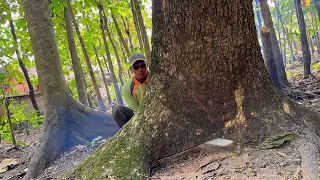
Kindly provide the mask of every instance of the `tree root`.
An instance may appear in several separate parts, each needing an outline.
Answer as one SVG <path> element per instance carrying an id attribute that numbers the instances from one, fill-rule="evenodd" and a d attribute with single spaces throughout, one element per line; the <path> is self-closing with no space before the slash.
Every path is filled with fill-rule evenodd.
<path id="1" fill-rule="evenodd" d="M 299 137 L 301 138 L 297 141 L 298 147 L 298 149 L 301 155 L 302 159 L 302 163 L 301 165 L 302 169 L 303 179 L 308 180 L 312 180 L 319 179 L 320 175 L 320 171 L 319 164 L 320 160 L 319 147 L 320 140 L 319 136 L 307 129 L 306 129 L 302 132 L 305 133 Z"/>
<path id="2" fill-rule="evenodd" d="M 29 166 L 28 172 L 24 178 L 26 180 L 36 177 L 43 170 L 62 153 L 70 148 L 79 144 L 86 144 L 98 136 L 109 137 L 115 134 L 118 129 L 115 123 L 110 115 L 106 113 L 91 109 L 83 105 L 71 97 L 68 102 L 64 107 L 53 107 L 47 110 L 44 122 L 45 122 L 43 133 L 41 137 L 41 143 L 37 150 L 36 150 Z"/>

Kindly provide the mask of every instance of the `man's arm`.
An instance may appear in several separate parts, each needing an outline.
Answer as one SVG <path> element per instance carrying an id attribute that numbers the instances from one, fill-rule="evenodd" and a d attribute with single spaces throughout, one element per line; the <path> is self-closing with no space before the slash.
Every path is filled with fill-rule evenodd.
<path id="1" fill-rule="evenodd" d="M 132 109 L 135 113 L 138 110 L 139 104 L 135 97 L 131 94 L 130 89 L 130 88 L 127 83 L 126 83 L 123 88 L 122 91 L 123 96 L 125 101 L 130 109 Z"/>

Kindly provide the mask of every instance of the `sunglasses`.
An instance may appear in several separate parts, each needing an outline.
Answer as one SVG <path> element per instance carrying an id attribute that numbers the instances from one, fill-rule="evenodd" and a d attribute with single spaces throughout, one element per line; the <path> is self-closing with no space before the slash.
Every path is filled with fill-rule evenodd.
<path id="1" fill-rule="evenodd" d="M 139 66 L 135 65 L 137 66 L 133 66 L 134 71 L 135 70 L 138 70 L 140 68 L 146 68 L 147 65 L 144 63 Z"/>

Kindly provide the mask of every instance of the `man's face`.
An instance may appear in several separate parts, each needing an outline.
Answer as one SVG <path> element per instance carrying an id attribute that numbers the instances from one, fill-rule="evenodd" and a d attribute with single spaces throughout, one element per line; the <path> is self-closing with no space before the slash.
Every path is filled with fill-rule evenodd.
<path id="1" fill-rule="evenodd" d="M 146 77 L 147 73 L 147 66 L 145 62 L 143 61 L 136 61 L 138 62 L 134 63 L 134 65 L 130 67 L 130 69 L 134 74 L 137 79 L 142 79 Z"/>

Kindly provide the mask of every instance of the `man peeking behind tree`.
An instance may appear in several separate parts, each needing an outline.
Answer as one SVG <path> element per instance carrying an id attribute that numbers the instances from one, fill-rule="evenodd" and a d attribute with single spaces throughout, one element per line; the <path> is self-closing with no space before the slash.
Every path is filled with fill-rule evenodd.
<path id="1" fill-rule="evenodd" d="M 112 114 L 113 118 L 118 126 L 120 128 L 126 124 L 131 118 L 138 109 L 141 104 L 143 103 L 145 91 L 146 91 L 146 84 L 148 83 L 150 75 L 150 71 L 148 70 L 147 63 L 145 56 L 141 53 L 135 53 L 130 56 L 129 62 L 130 60 L 130 71 L 134 74 L 132 78 L 124 84 L 123 89 L 122 87 L 122 92 L 124 99 L 128 106 L 128 107 L 120 105 L 115 106 L 112 110 Z"/>

